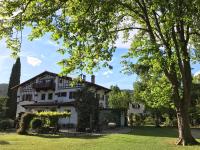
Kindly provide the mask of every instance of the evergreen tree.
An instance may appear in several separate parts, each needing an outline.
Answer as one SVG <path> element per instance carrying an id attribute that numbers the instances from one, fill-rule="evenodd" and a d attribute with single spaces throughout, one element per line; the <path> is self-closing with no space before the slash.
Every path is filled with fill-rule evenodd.
<path id="1" fill-rule="evenodd" d="M 21 65 L 20 58 L 18 57 L 15 64 L 13 65 L 12 70 L 10 77 L 8 89 L 8 94 L 7 92 L 8 99 L 6 105 L 7 109 L 6 110 L 6 117 L 14 119 L 16 115 L 17 101 L 17 89 L 11 89 L 15 86 L 19 84 L 20 84 L 21 67 Z"/>

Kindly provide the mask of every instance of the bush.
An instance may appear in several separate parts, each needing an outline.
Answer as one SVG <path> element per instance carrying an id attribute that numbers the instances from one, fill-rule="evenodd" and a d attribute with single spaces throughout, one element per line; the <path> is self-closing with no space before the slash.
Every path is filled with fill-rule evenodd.
<path id="1" fill-rule="evenodd" d="M 147 116 L 149 117 L 146 117 L 144 121 L 145 123 L 145 125 L 154 125 L 155 123 L 155 122 L 152 116 Z"/>
<path id="2" fill-rule="evenodd" d="M 133 114 L 132 112 L 129 116 L 129 124 L 132 128 L 133 126 Z"/>
<path id="3" fill-rule="evenodd" d="M 142 114 L 135 114 L 134 119 L 135 117 L 135 126 L 139 126 L 144 125 L 144 116 L 143 118 Z"/>
<path id="4" fill-rule="evenodd" d="M 43 124 L 43 121 L 39 118 L 34 118 L 31 120 L 30 127 L 31 125 L 31 129 L 33 129 L 33 130 L 41 128 Z"/>
<path id="5" fill-rule="evenodd" d="M 4 119 L 6 120 L 1 120 L 0 123 L 0 130 L 4 131 L 13 127 L 14 127 L 14 121 L 10 119 Z"/>
<path id="6" fill-rule="evenodd" d="M 26 134 L 27 134 L 27 131 L 29 128 L 30 121 L 36 116 L 36 114 L 30 113 L 24 113 L 21 118 L 19 124 L 19 129 L 17 131 L 18 134 L 23 134 L 21 135 Z"/>
<path id="7" fill-rule="evenodd" d="M 52 132 L 52 128 L 48 127 L 46 127 L 42 126 L 42 127 L 38 129 L 38 133 L 45 134 L 49 134 L 47 133 Z"/>

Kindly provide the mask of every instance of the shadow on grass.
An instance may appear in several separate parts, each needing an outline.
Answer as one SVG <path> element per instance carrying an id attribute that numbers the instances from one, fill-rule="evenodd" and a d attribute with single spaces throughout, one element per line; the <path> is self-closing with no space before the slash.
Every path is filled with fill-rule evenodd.
<path id="1" fill-rule="evenodd" d="M 6 145 L 11 144 L 9 142 L 0 140 L 0 145 Z"/>
<path id="2" fill-rule="evenodd" d="M 70 138 L 85 139 L 96 139 L 106 136 L 104 135 L 80 135 L 66 134 L 30 134 L 26 136 L 34 136 L 44 138 L 50 138 L 54 139 L 59 138 Z"/>
<path id="3" fill-rule="evenodd" d="M 178 137 L 178 132 L 176 128 L 164 127 L 157 128 L 152 126 L 145 126 L 141 127 L 133 127 L 132 131 L 129 133 L 127 134 L 134 135 L 146 136 L 161 137 L 170 137 L 174 138 Z"/>

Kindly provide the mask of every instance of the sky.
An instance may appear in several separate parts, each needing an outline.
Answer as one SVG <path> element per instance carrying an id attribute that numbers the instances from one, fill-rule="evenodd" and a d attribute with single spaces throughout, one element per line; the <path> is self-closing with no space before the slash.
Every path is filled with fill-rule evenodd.
<path id="1" fill-rule="evenodd" d="M 54 41 L 50 40 L 50 36 L 47 34 L 42 38 L 32 41 L 27 40 L 28 33 L 30 32 L 27 28 L 23 33 L 23 37 L 22 46 L 20 54 L 21 62 L 21 83 L 27 80 L 44 71 L 48 71 L 56 73 L 61 73 L 61 67 L 57 64 L 63 57 L 58 53 L 56 51 L 59 47 Z M 116 42 L 117 49 L 110 63 L 114 68 L 111 70 L 103 68 L 98 71 L 94 73 L 96 77 L 96 83 L 100 85 L 104 86 L 108 88 L 112 85 L 118 85 L 122 89 L 133 89 L 133 83 L 136 79 L 136 75 L 126 75 L 120 72 L 122 69 L 122 65 L 120 64 L 121 56 L 127 52 L 130 45 L 130 40 L 126 43 L 123 42 L 121 34 Z M 5 41 L 0 41 L 0 83 L 8 83 L 12 67 L 15 60 L 10 55 L 11 51 L 8 49 L 6 47 Z M 90 82 L 90 75 L 86 75 L 86 80 Z M 77 76 L 77 74 L 71 74 L 67 76 L 73 77 Z"/>
<path id="2" fill-rule="evenodd" d="M 59 48 L 57 44 L 50 40 L 50 36 L 47 34 L 42 38 L 32 41 L 27 40 L 28 33 L 30 32 L 27 28 L 23 33 L 23 39 L 22 46 L 20 54 L 21 62 L 21 83 L 33 77 L 38 74 L 42 73 L 44 71 L 48 71 L 56 73 L 61 73 L 61 67 L 56 63 L 62 59 L 62 56 L 55 51 Z M 120 72 L 122 69 L 122 65 L 120 64 L 121 56 L 127 52 L 131 42 L 130 40 L 126 43 L 123 42 L 121 34 L 116 42 L 117 49 L 113 56 L 113 60 L 109 63 L 113 66 L 113 70 L 106 69 L 104 68 L 94 73 L 96 77 L 96 83 L 100 85 L 104 86 L 108 88 L 112 85 L 118 85 L 122 89 L 133 89 L 133 84 L 137 79 L 137 75 L 126 75 Z M 0 41 L 0 83 L 8 83 L 13 63 L 15 62 L 15 59 L 11 58 L 10 53 L 11 51 L 8 49 L 6 47 L 5 41 Z M 192 73 L 195 74 L 200 73 L 200 64 L 192 64 Z M 90 82 L 90 75 L 86 75 L 86 80 Z M 73 77 L 77 76 L 76 74 L 67 75 Z M 131 34 L 134 35 L 134 33 Z"/>

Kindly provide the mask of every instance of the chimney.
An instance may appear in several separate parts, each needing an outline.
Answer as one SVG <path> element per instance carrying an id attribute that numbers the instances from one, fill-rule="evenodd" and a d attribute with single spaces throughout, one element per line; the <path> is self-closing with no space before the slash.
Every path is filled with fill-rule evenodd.
<path id="1" fill-rule="evenodd" d="M 94 83 L 95 85 L 95 75 L 91 75 L 91 83 Z"/>

